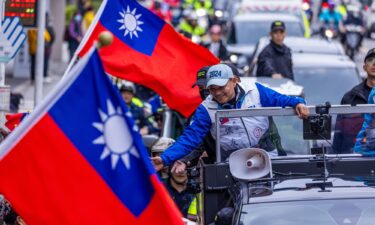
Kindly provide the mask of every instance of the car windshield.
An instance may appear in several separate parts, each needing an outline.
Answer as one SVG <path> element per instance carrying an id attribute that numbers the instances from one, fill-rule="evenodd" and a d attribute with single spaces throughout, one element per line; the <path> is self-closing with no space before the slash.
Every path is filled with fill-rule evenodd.
<path id="1" fill-rule="evenodd" d="M 309 105 L 322 104 L 328 101 L 332 104 L 340 104 L 342 96 L 356 85 L 360 83 L 360 79 L 357 72 L 355 68 L 335 68 L 313 67 L 305 67 L 301 68 L 294 68 L 294 79 L 296 83 L 304 87 L 304 92 L 306 101 Z"/>
<path id="2" fill-rule="evenodd" d="M 240 220 L 243 225 L 307 225 L 314 225 L 318 224 L 331 225 L 345 224 L 366 225 L 372 225 L 375 220 L 375 203 L 374 199 L 360 199 L 345 199 L 329 200 L 309 201 L 287 202 L 272 203 L 248 204 L 243 206 Z"/>
<path id="3" fill-rule="evenodd" d="M 269 32 L 271 21 L 255 21 L 251 22 L 247 21 L 239 21 L 234 24 L 231 30 L 228 39 L 228 44 L 250 44 L 255 45 L 261 37 L 267 36 Z M 288 36 L 296 36 L 303 37 L 304 33 L 303 34 L 303 29 L 301 25 L 298 21 L 288 21 L 290 22 L 285 22 L 288 34 Z"/>
<path id="4" fill-rule="evenodd" d="M 234 121 L 236 124 L 257 122 L 259 126 L 250 126 L 243 131 L 237 127 L 229 129 L 225 123 L 219 125 L 221 136 L 220 149 L 221 147 L 221 160 L 226 161 L 231 153 L 235 150 L 246 148 L 251 143 L 258 143 L 251 146 L 253 147 L 264 149 L 272 156 L 281 156 L 304 155 L 317 154 L 312 152 L 323 146 L 328 154 L 349 154 L 362 152 L 374 148 L 372 139 L 366 139 L 366 135 L 367 129 L 362 128 L 364 121 L 364 113 L 343 114 L 330 114 L 330 116 L 322 117 L 316 115 L 309 120 L 304 120 L 300 119 L 295 115 L 291 116 L 243 116 L 241 120 Z M 253 110 L 247 113 L 257 113 L 263 115 L 269 114 L 268 109 L 264 108 L 257 112 Z M 237 131 L 236 136 L 226 136 L 222 134 L 232 133 Z M 346 109 L 341 109 L 344 113 Z M 272 114 L 277 113 L 272 110 Z"/>

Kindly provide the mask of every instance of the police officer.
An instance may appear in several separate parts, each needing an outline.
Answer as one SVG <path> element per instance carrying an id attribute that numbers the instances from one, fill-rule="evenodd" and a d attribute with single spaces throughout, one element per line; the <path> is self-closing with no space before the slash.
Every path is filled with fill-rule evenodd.
<path id="1" fill-rule="evenodd" d="M 186 128 L 180 138 L 159 157 L 153 157 L 152 159 L 155 169 L 159 170 L 166 166 L 190 153 L 194 149 L 196 149 L 208 133 L 214 134 L 216 128 L 214 116 L 217 109 L 235 109 L 257 107 L 271 107 L 280 106 L 282 107 L 291 106 L 295 108 L 296 112 L 300 118 L 307 118 L 309 114 L 308 110 L 303 99 L 284 95 L 274 91 L 258 83 L 254 83 L 238 84 L 238 79 L 236 79 L 230 67 L 224 64 L 219 64 L 210 67 L 207 73 L 207 82 L 206 86 L 209 90 L 210 94 L 201 104 L 197 109 L 193 117 L 192 123 Z M 251 147 L 257 145 L 260 139 L 270 125 L 267 117 L 250 117 L 248 118 L 228 118 L 222 121 L 220 128 L 222 130 L 220 138 L 214 137 L 216 140 L 220 140 L 224 160 L 232 152 L 239 149 Z"/>
<path id="2" fill-rule="evenodd" d="M 257 69 L 256 76 L 265 76 L 275 78 L 281 78 L 285 77 L 288 78 L 293 79 L 292 61 L 291 50 L 284 44 L 284 40 L 286 36 L 286 28 L 284 22 L 280 21 L 274 21 L 271 25 L 270 37 L 271 37 L 270 43 L 266 46 L 260 54 L 258 58 L 258 65 Z"/>

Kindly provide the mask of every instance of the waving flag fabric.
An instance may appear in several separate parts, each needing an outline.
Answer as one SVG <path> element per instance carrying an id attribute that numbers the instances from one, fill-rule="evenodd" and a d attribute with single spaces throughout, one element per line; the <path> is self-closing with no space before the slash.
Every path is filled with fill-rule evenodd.
<path id="1" fill-rule="evenodd" d="M 83 47 L 79 51 L 79 56 L 83 56 L 102 31 L 110 31 L 114 36 L 114 40 L 113 44 L 101 50 L 100 54 L 103 61 L 106 72 L 114 76 L 141 84 L 155 91 L 162 97 L 169 107 L 178 111 L 186 116 L 190 115 L 196 108 L 199 104 L 201 100 L 199 96 L 198 88 L 193 89 L 191 88 L 196 79 L 196 73 L 201 67 L 218 63 L 220 61 L 206 49 L 193 43 L 176 32 L 172 27 L 150 11 L 142 6 L 134 0 L 104 0 L 93 24 L 90 30 L 90 36 L 83 41 Z"/>
<path id="2" fill-rule="evenodd" d="M 183 224 L 181 215 L 158 179 L 150 162 L 138 131 L 125 104 L 104 72 L 97 51 L 91 51 L 60 84 L 53 94 L 29 116 L 25 120 L 5 141 L 0 148 L 0 191 L 12 204 L 28 225 L 53 224 L 67 225 L 72 224 L 88 225 L 99 224 Z"/>

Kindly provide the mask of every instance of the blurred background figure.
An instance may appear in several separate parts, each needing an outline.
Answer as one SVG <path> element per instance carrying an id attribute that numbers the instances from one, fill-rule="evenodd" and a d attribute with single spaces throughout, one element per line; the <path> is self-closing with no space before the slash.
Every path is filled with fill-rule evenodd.
<path id="1" fill-rule="evenodd" d="M 136 124 L 139 128 L 140 130 L 140 134 L 143 135 L 149 134 L 151 127 L 150 123 L 148 121 L 143 108 L 145 106 L 144 105 L 141 101 L 141 105 L 136 103 L 137 102 L 132 99 L 136 99 L 135 94 L 136 92 L 134 84 L 133 85 L 131 82 L 127 82 L 121 86 L 120 91 L 121 94 L 131 113 L 134 120 Z"/>
<path id="2" fill-rule="evenodd" d="M 229 58 L 229 53 L 222 39 L 222 30 L 221 26 L 216 24 L 211 27 L 209 31 L 210 38 L 210 42 L 203 46 L 210 50 L 211 54 L 212 53 L 218 58 L 222 61 L 228 60 Z"/>
<path id="3" fill-rule="evenodd" d="M 182 214 L 184 218 L 187 218 L 191 220 L 195 220 L 196 212 L 196 205 L 195 194 L 189 191 L 187 187 L 188 181 L 188 176 L 186 170 L 180 172 L 176 172 L 175 167 L 183 162 L 177 161 L 171 166 L 168 180 L 164 183 L 170 195 L 176 204 Z"/>
<path id="4" fill-rule="evenodd" d="M 153 157 L 160 156 L 164 151 L 166 149 L 170 146 L 175 142 L 172 138 L 165 137 L 161 137 L 152 145 L 151 150 L 151 156 Z M 163 182 L 167 182 L 168 180 L 169 175 L 169 171 L 168 167 L 166 167 L 164 168 L 158 172 L 159 177 Z"/>
<path id="5" fill-rule="evenodd" d="M 327 8 L 323 8 L 322 11 L 319 16 L 319 20 L 321 24 L 321 32 L 325 34 L 325 30 L 329 29 L 333 32 L 333 36 L 329 38 L 333 38 L 337 37 L 342 29 L 342 16 L 336 9 L 336 3 L 333 1 L 328 1 L 327 6 Z"/>
<path id="6" fill-rule="evenodd" d="M 83 14 L 82 27 L 82 33 L 84 34 L 88 31 L 89 27 L 93 20 L 95 16 L 95 12 L 93 7 L 92 6 L 90 2 L 86 2 L 85 5 L 85 13 Z"/>
<path id="7" fill-rule="evenodd" d="M 68 27 L 66 40 L 68 43 L 68 47 L 69 51 L 70 59 L 72 58 L 81 41 L 83 37 L 82 26 L 82 14 L 79 13 L 81 12 L 76 11 L 73 16 L 70 22 Z"/>
<path id="8" fill-rule="evenodd" d="M 206 33 L 206 30 L 202 27 L 198 25 L 198 18 L 197 14 L 193 11 L 187 10 L 189 11 L 185 11 L 185 15 L 181 22 L 180 23 L 178 28 L 179 32 L 183 34 L 185 37 L 193 39 L 194 42 L 198 43 L 200 42 L 200 38 Z M 194 37 L 198 39 L 194 41 Z"/>
<path id="9" fill-rule="evenodd" d="M 166 3 L 161 0 L 157 0 L 155 1 L 154 1 L 150 8 L 151 11 L 162 19 L 168 23 L 171 23 L 172 21 L 172 14 L 170 10 L 170 6 Z"/>
<path id="10" fill-rule="evenodd" d="M 50 18 L 48 12 L 46 15 L 46 27 L 44 33 L 44 63 L 43 74 L 44 78 L 47 78 L 48 74 L 49 63 L 50 55 L 51 57 L 52 48 L 55 38 L 55 33 L 53 28 L 50 22 Z M 31 83 L 34 84 L 35 78 L 36 52 L 37 54 L 37 29 L 29 29 L 28 32 L 28 40 L 30 59 L 30 71 Z M 48 79 L 45 80 L 48 81 Z"/>

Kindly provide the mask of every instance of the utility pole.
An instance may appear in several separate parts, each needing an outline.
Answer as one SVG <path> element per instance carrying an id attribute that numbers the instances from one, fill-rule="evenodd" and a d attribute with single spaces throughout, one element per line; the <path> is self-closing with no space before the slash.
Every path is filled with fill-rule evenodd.
<path id="1" fill-rule="evenodd" d="M 38 17 L 37 25 L 38 23 L 37 46 L 36 58 L 35 77 L 35 85 L 34 102 L 34 106 L 38 105 L 41 101 L 43 97 L 43 82 L 44 60 L 44 36 L 46 21 L 46 0 L 38 0 L 38 14 L 37 19 Z"/>

